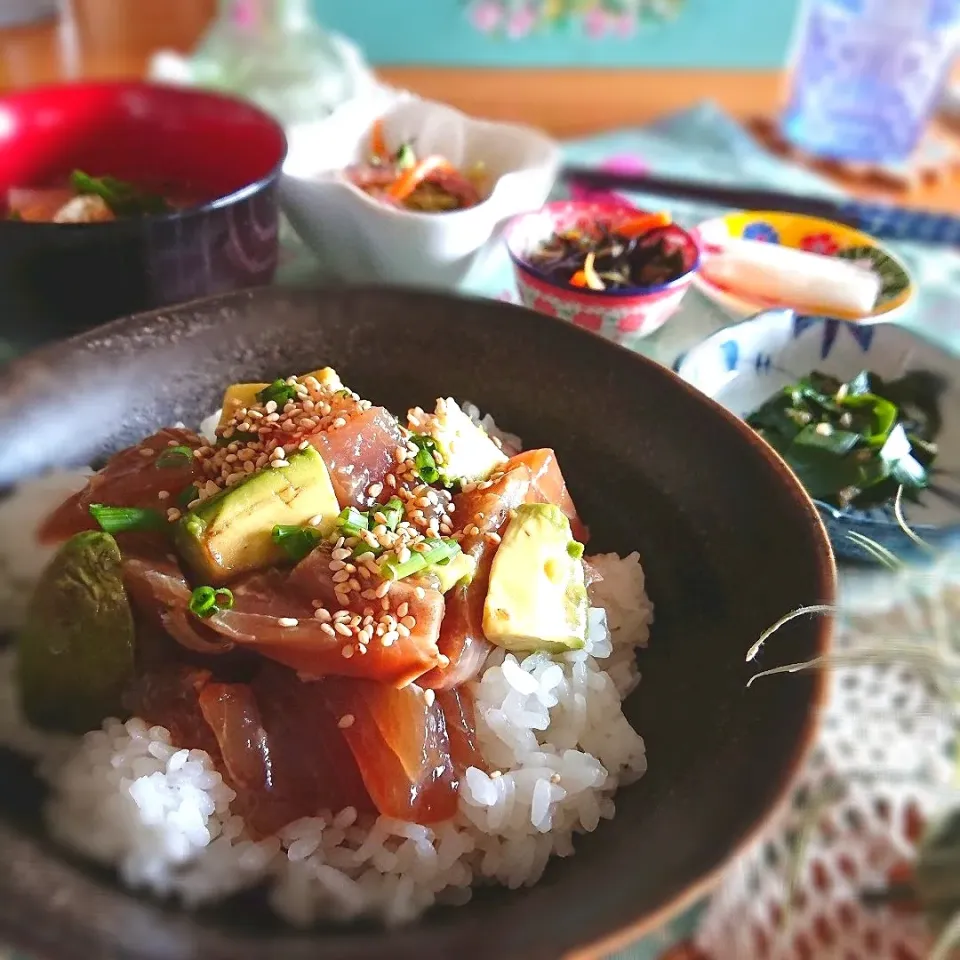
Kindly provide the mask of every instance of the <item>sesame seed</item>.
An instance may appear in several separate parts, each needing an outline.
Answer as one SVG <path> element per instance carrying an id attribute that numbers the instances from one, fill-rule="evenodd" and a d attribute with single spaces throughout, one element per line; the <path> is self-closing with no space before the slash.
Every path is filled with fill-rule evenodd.
<path id="1" fill-rule="evenodd" d="M 401 624 L 409 629 L 413 629 L 416 625 L 416 619 L 409 615 L 402 615 L 400 622 Z"/>
<path id="2" fill-rule="evenodd" d="M 325 607 L 318 607 L 314 613 L 314 617 L 322 622 L 327 623 L 331 620 L 331 614 Z"/>
<path id="3" fill-rule="evenodd" d="M 351 589 L 355 592 L 359 593 L 361 591 L 362 587 L 359 581 L 355 577 L 351 577 L 349 581 L 349 585 Z"/>
<path id="4" fill-rule="evenodd" d="M 354 648 L 351 644 L 347 644 L 341 648 L 341 655 L 346 659 L 351 658 L 354 654 Z"/>
<path id="5" fill-rule="evenodd" d="M 496 779 L 502 777 L 502 771 L 498 770 L 493 770 L 489 775 L 490 779 Z"/>
<path id="6" fill-rule="evenodd" d="M 348 623 L 350 620 L 352 615 L 350 611 L 346 610 L 339 610 L 333 617 L 333 621 Z"/>
<path id="7" fill-rule="evenodd" d="M 361 655 L 365 655 L 368 649 L 366 645 L 360 643 L 358 646 L 358 651 Z"/>
<path id="8" fill-rule="evenodd" d="M 435 694 L 434 690 L 430 689 L 426 689 L 424 692 L 424 698 L 426 703 L 429 708 L 434 704 L 435 698 Z"/>
<path id="9" fill-rule="evenodd" d="M 397 447 L 394 452 L 394 456 L 397 463 L 400 464 L 404 463 L 407 457 L 407 451 L 401 447 Z"/>
<path id="10" fill-rule="evenodd" d="M 344 561 L 351 556 L 352 551 L 345 547 L 336 547 L 331 553 L 331 557 L 336 561 Z"/>
<path id="11" fill-rule="evenodd" d="M 375 498 L 381 494 L 383 489 L 383 484 L 378 482 L 379 483 L 374 483 L 369 486 L 367 491 L 368 495 Z"/>
<path id="12" fill-rule="evenodd" d="M 450 662 L 450 659 L 447 655 L 439 654 L 438 658 L 438 662 L 441 667 L 449 666 Z"/>
<path id="13" fill-rule="evenodd" d="M 148 447 L 143 447 L 139 449 L 140 455 L 146 457 L 150 457 L 155 455 L 155 451 Z"/>
<path id="14" fill-rule="evenodd" d="M 352 726 L 355 721 L 355 717 L 350 714 L 346 714 L 338 720 L 338 727 L 341 729 L 346 729 Z"/>
<path id="15" fill-rule="evenodd" d="M 284 459 L 278 459 L 271 461 L 270 466 L 273 468 L 280 468 L 289 466 L 289 462 Z"/>
<path id="16" fill-rule="evenodd" d="M 169 499 L 170 495 L 169 491 L 164 490 L 160 490 L 157 494 L 158 499 L 163 500 Z"/>
<path id="17" fill-rule="evenodd" d="M 494 532 L 488 532 L 485 537 L 491 542 L 496 543 L 500 543 L 502 538 L 498 533 Z"/>
<path id="18" fill-rule="evenodd" d="M 388 580 L 385 580 L 375 589 L 375 594 L 377 598 L 385 598 L 390 589 L 392 583 Z"/>
<path id="19" fill-rule="evenodd" d="M 170 508 L 167 512 L 167 520 L 170 522 L 174 522 L 180 519 L 181 513 L 179 509 L 174 508 Z"/>
<path id="20" fill-rule="evenodd" d="M 350 580 L 350 573 L 344 569 L 339 569 L 333 576 L 333 582 L 339 584 Z M 333 561 L 333 563 L 337 563 L 339 561 Z"/>
<path id="21" fill-rule="evenodd" d="M 270 458 L 274 460 L 279 459 L 283 459 L 285 456 L 285 452 L 283 446 L 278 446 L 270 453 Z"/>
<path id="22" fill-rule="evenodd" d="M 306 450 L 310 445 L 309 440 L 303 440 L 298 446 L 298 450 Z"/>
<path id="23" fill-rule="evenodd" d="M 559 773 L 553 773 L 550 777 L 550 782 L 554 784 L 560 783 L 561 777 Z"/>
<path id="24" fill-rule="evenodd" d="M 392 488 L 397 488 L 397 481 L 395 475 L 391 473 L 387 474 L 385 479 L 388 485 Z"/>
<path id="25" fill-rule="evenodd" d="M 264 408 L 267 414 L 273 414 L 277 409 L 277 402 L 271 399 L 266 403 Z"/>
<path id="26" fill-rule="evenodd" d="M 397 615 L 402 618 L 408 614 L 409 610 L 409 604 L 406 602 L 402 602 L 397 609 Z"/>
<path id="27" fill-rule="evenodd" d="M 409 638 L 410 634 L 410 629 L 401 623 L 397 624 L 395 629 L 399 636 L 404 639 Z"/>
<path id="28" fill-rule="evenodd" d="M 278 618 L 278 624 L 283 627 L 294 627 L 299 624 L 299 620 L 295 618 L 287 617 Z"/>
<path id="29" fill-rule="evenodd" d="M 425 598 L 426 594 L 425 595 L 425 591 L 421 586 L 417 586 L 414 591 L 417 598 L 421 600 Z"/>
<path id="30" fill-rule="evenodd" d="M 381 642 L 383 647 L 391 647 L 399 638 L 399 634 L 394 631 L 390 631 L 383 635 Z"/>

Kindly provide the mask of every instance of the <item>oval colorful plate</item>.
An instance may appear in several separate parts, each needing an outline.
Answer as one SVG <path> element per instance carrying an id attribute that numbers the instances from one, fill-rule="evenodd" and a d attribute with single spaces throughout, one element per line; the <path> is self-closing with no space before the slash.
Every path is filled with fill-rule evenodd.
<path id="1" fill-rule="evenodd" d="M 770 211 L 741 211 L 706 221 L 692 231 L 700 243 L 709 244 L 724 236 L 774 243 L 805 251 L 852 260 L 876 272 L 881 277 L 881 291 L 874 309 L 868 316 L 848 315 L 840 318 L 866 323 L 892 320 L 912 299 L 916 291 L 905 265 L 887 248 L 871 236 L 840 223 L 810 216 Z M 693 284 L 702 294 L 736 317 L 747 318 L 767 309 L 792 305 L 759 298 L 745 298 L 731 289 L 707 279 L 701 272 L 694 276 Z"/>

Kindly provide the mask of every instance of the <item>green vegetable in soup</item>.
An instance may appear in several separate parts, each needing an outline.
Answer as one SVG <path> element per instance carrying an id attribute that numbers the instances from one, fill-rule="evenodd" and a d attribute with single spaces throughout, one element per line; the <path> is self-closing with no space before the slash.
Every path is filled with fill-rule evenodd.
<path id="1" fill-rule="evenodd" d="M 748 423 L 783 456 L 813 498 L 837 507 L 871 508 L 892 501 L 902 485 L 909 496 L 928 486 L 930 468 L 937 453 L 935 440 L 941 426 L 938 404 L 944 386 L 935 375 L 919 370 L 889 382 L 865 370 L 846 383 L 816 371 L 774 394 L 746 419 Z"/>
<path id="2" fill-rule="evenodd" d="M 161 196 L 144 191 L 132 184 L 112 177 L 93 177 L 79 170 L 75 170 L 71 175 L 70 181 L 72 189 L 79 195 L 93 195 L 101 197 L 116 216 L 129 216 L 149 214 L 159 214 L 172 212 L 173 206 Z"/>
<path id="3" fill-rule="evenodd" d="M 21 703 L 28 720 L 37 727 L 78 734 L 97 727 L 108 716 L 121 716 L 121 696 L 134 671 L 135 632 L 133 616 L 123 584 L 120 551 L 114 538 L 104 531 L 82 532 L 65 542 L 42 575 L 28 607 L 26 624 L 18 638 L 17 668 Z"/>

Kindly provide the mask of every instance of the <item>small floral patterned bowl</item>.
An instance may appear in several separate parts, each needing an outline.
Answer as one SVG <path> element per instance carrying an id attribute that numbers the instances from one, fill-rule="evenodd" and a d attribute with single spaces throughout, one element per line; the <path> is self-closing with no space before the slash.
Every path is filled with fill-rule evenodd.
<path id="1" fill-rule="evenodd" d="M 694 229 L 693 233 L 705 251 L 725 237 L 762 241 L 833 257 L 851 260 L 877 273 L 881 280 L 881 290 L 873 311 L 867 316 L 841 316 L 833 310 L 830 315 L 840 319 L 869 323 L 893 320 L 914 297 L 916 290 L 905 265 L 874 237 L 837 222 L 804 215 L 766 211 L 743 211 L 706 221 Z M 693 283 L 701 293 L 734 317 L 749 318 L 766 309 L 794 306 L 760 298 L 747 298 L 699 273 Z"/>
<path id="2" fill-rule="evenodd" d="M 671 224 L 666 235 L 669 242 L 682 253 L 685 271 L 675 279 L 664 284 L 607 291 L 580 289 L 552 279 L 531 264 L 530 258 L 539 245 L 554 233 L 603 221 L 623 219 L 624 207 L 602 201 L 558 201 L 546 205 L 541 210 L 514 218 L 506 230 L 507 248 L 513 264 L 519 295 L 525 305 L 539 312 L 566 320 L 627 346 L 636 340 L 654 333 L 677 310 L 699 264 L 699 250 L 693 236 L 678 226 Z"/>

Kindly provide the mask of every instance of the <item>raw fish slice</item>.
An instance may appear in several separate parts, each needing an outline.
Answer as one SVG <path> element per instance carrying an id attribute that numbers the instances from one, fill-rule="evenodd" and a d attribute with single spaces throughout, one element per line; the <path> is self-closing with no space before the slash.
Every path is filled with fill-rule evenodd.
<path id="1" fill-rule="evenodd" d="M 464 531 L 460 548 L 477 560 L 477 568 L 473 578 L 466 586 L 456 586 L 446 594 L 446 613 L 441 626 L 438 644 L 441 656 L 449 660 L 420 679 L 421 685 L 436 689 L 450 689 L 470 680 L 479 672 L 491 648 L 482 630 L 483 608 L 489 583 L 490 570 L 498 541 L 489 534 L 499 535 L 509 519 L 509 513 L 529 497 L 532 480 L 531 472 L 525 464 L 519 464 L 492 479 L 489 486 L 477 485 L 456 496 L 454 516 L 460 530 Z"/>
<path id="2" fill-rule="evenodd" d="M 450 746 L 450 753 L 456 775 L 459 779 L 464 776 L 467 768 L 471 766 L 486 770 L 486 763 L 479 749 L 476 734 L 476 720 L 474 696 L 467 685 L 455 689 L 438 691 L 435 696 L 443 712 Z"/>
<path id="3" fill-rule="evenodd" d="M 235 606 L 201 621 L 188 612 L 191 588 L 174 563 L 132 557 L 124 562 L 124 577 L 138 613 L 159 619 L 174 638 L 190 649 L 208 653 L 217 652 L 217 637 L 226 651 L 234 643 L 285 665 L 310 678 L 331 675 L 363 677 L 398 686 L 411 682 L 438 663 L 437 639 L 443 610 L 443 598 L 435 591 L 425 589 L 423 602 L 414 597 L 420 617 L 408 636 L 399 636 L 388 646 L 373 641 L 363 655 L 355 638 L 346 637 L 318 618 L 308 596 L 325 599 L 320 585 L 310 594 L 294 587 L 289 572 L 276 569 L 241 579 L 231 585 Z M 317 563 L 318 578 L 328 568 Z M 356 606 L 368 603 L 358 596 Z M 398 590 L 401 596 L 409 588 L 405 585 Z"/>
<path id="4" fill-rule="evenodd" d="M 172 742 L 176 747 L 205 750 L 218 766 L 221 762 L 218 743 L 204 717 L 199 704 L 199 694 L 211 677 L 211 671 L 171 662 L 163 667 L 154 668 L 141 674 L 126 693 L 124 701 L 131 714 L 140 717 L 149 724 L 163 726 L 170 732 Z"/>
<path id="5" fill-rule="evenodd" d="M 208 682 L 199 694 L 200 708 L 219 745 L 224 770 L 238 796 L 235 807 L 258 835 L 270 834 L 294 820 L 351 805 L 368 812 L 374 809 L 349 748 L 314 685 L 301 683 L 293 672 L 267 663 L 252 684 Z"/>
<path id="6" fill-rule="evenodd" d="M 373 483 L 382 483 L 397 464 L 395 450 L 404 446 L 399 423 L 391 413 L 382 407 L 372 407 L 360 414 L 349 419 L 344 426 L 309 435 L 308 439 L 321 455 L 330 473 L 334 488 L 341 506 L 355 506 L 364 510 L 378 499 L 367 492 Z"/>
<path id="7" fill-rule="evenodd" d="M 329 708 L 337 718 L 345 739 L 352 751 L 367 789 L 380 813 L 397 819 L 425 824 L 448 819 L 456 813 L 458 799 L 458 781 L 454 771 L 443 711 L 435 699 L 413 684 L 399 690 L 369 681 L 332 678 L 318 683 Z"/>
<path id="8" fill-rule="evenodd" d="M 570 520 L 574 538 L 582 543 L 586 543 L 589 538 L 589 531 L 580 520 L 575 506 L 565 483 L 555 452 L 548 448 L 525 451 L 511 458 L 504 466 L 504 471 L 521 464 L 529 468 L 535 493 L 531 500 L 552 504 L 559 507 Z"/>
<path id="9" fill-rule="evenodd" d="M 157 466 L 157 458 L 172 446 L 186 446 L 195 450 L 203 442 L 189 430 L 165 428 L 135 445 L 113 455 L 104 467 L 90 478 L 85 488 L 69 498 L 46 519 L 39 532 L 40 542 L 49 543 L 66 539 L 78 532 L 99 528 L 89 513 L 89 505 L 97 503 L 113 506 L 152 508 L 163 514 L 171 507 L 178 507 L 178 496 L 194 482 L 199 473 L 196 459 L 179 456 L 170 458 L 169 465 Z M 144 455 L 140 451 L 146 449 L 153 451 L 152 455 Z M 169 496 L 161 500 L 160 491 L 165 491 Z"/>

